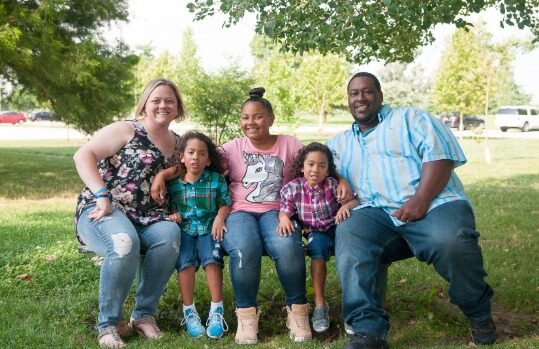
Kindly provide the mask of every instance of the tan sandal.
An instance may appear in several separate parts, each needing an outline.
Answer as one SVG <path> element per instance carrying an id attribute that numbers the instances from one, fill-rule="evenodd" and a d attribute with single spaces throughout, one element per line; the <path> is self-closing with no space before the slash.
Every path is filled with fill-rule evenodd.
<path id="1" fill-rule="evenodd" d="M 141 336 L 147 339 L 160 339 L 163 335 L 157 325 L 154 316 L 148 315 L 138 319 L 131 318 L 130 323 L 130 327 L 134 330 Z"/>
<path id="2" fill-rule="evenodd" d="M 112 325 L 105 328 L 98 336 L 98 342 L 101 347 L 110 348 L 124 348 L 125 344 L 120 337 L 118 333 L 117 327 Z"/>

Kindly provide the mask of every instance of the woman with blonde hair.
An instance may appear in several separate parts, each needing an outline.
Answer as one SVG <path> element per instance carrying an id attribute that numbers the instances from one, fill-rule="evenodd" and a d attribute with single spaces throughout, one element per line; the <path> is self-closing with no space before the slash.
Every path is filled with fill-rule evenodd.
<path id="1" fill-rule="evenodd" d="M 101 129 L 75 153 L 74 158 L 78 174 L 86 186 L 79 195 L 76 212 L 76 230 L 79 241 L 104 259 L 100 274 L 99 288 L 98 341 L 102 347 L 121 348 L 126 346 L 119 335 L 129 333 L 123 324 L 122 308 L 136 274 L 140 253 L 145 255 L 141 268 L 141 279 L 136 291 L 134 307 L 128 327 L 148 339 L 159 339 L 162 335 L 155 321 L 155 315 L 159 300 L 172 273 L 178 256 L 180 244 L 180 227 L 168 219 L 169 211 L 151 199 L 150 194 L 151 180 L 161 170 L 176 164 L 180 137 L 168 128 L 174 119 L 183 120 L 184 110 L 181 95 L 173 82 L 161 78 L 150 81 L 145 88 L 136 107 L 135 113 L 137 120 L 115 122 Z"/>

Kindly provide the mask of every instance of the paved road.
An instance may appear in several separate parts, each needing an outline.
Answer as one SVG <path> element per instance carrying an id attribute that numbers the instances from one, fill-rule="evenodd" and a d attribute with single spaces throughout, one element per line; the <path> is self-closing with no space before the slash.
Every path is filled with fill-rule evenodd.
<path id="1" fill-rule="evenodd" d="M 77 139 L 88 138 L 88 136 L 74 129 L 66 127 L 63 123 L 43 121 L 41 122 L 28 122 L 22 125 L 0 124 L 0 141 L 5 140 L 16 140 Z M 275 134 L 279 132 L 300 134 L 304 133 L 317 134 L 326 137 L 333 135 L 348 128 L 350 125 L 341 125 L 337 126 L 331 125 L 327 125 L 321 128 L 317 126 L 301 126 L 293 130 L 282 127 L 278 127 L 272 130 Z M 527 139 L 539 139 L 539 131 L 521 132 L 517 130 L 510 130 L 506 133 L 499 130 L 490 129 L 486 132 L 489 138 L 504 138 Z M 177 124 L 175 122 L 171 128 L 180 133 L 190 129 L 194 129 L 195 125 L 184 122 Z M 471 131 L 464 131 L 464 137 L 485 137 L 485 131 L 481 134 L 476 134 Z M 454 131 L 458 137 L 458 131 Z"/>

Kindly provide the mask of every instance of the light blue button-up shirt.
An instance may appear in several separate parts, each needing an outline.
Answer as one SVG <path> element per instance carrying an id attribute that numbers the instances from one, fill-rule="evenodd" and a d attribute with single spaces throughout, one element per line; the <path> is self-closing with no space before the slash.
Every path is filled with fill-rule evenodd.
<path id="1" fill-rule="evenodd" d="M 450 130 L 438 120 L 424 111 L 411 108 L 392 109 L 387 105 L 383 105 L 378 114 L 379 122 L 377 126 L 362 133 L 357 123 L 352 123 L 352 128 L 330 139 L 327 144 L 334 154 L 337 170 L 350 184 L 359 197 L 361 204 L 356 209 L 368 206 L 381 208 L 389 214 L 395 211 L 414 195 L 418 188 L 421 177 L 423 163 L 444 159 L 454 161 L 454 166 L 458 167 L 466 162 L 464 153 Z M 453 170 L 448 184 L 431 203 L 429 211 L 444 203 L 457 200 L 469 200 L 465 194 L 462 184 Z M 391 216 L 395 225 L 403 225 L 401 221 Z"/>

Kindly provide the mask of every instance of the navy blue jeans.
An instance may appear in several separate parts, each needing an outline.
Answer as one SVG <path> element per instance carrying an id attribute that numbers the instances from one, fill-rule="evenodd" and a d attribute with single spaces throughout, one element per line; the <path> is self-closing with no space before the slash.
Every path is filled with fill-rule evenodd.
<path id="1" fill-rule="evenodd" d="M 257 296 L 259 288 L 261 275 L 261 261 L 264 249 L 274 262 L 280 282 L 284 290 L 287 304 L 307 304 L 305 284 L 306 280 L 306 267 L 301 235 L 299 230 L 290 236 L 282 237 L 275 231 L 279 223 L 278 211 L 274 210 L 263 213 L 257 213 L 238 211 L 231 213 L 226 220 L 227 230 L 222 245 L 229 255 L 229 266 L 231 279 L 236 299 L 236 308 L 245 308 L 257 306 Z"/>
<path id="2" fill-rule="evenodd" d="M 435 207 L 421 220 L 396 227 L 387 214 L 382 209 L 369 207 L 351 211 L 351 217 L 337 226 L 336 237 L 336 264 L 342 286 L 343 314 L 345 322 L 352 326 L 355 333 L 364 332 L 385 339 L 389 330 L 388 313 L 383 309 L 387 264 L 406 257 L 412 254 L 418 259 L 434 266 L 435 270 L 449 283 L 449 294 L 452 303 L 456 304 L 469 319 L 482 320 L 490 317 L 493 291 L 484 280 L 486 273 L 483 267 L 482 253 L 478 241 L 479 234 L 475 229 L 475 218 L 470 204 L 465 201 L 455 201 Z"/>

